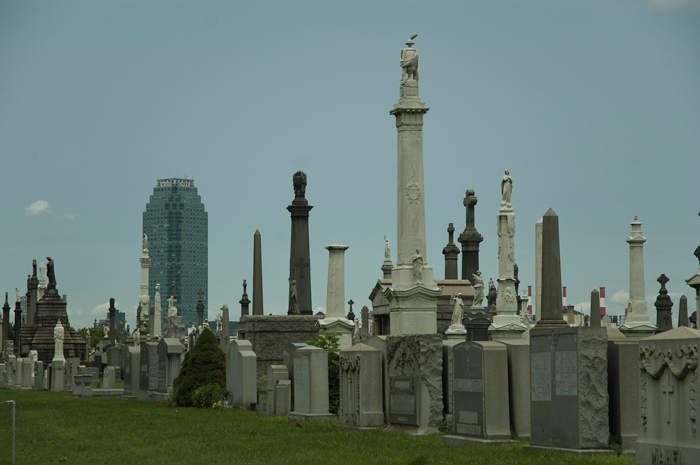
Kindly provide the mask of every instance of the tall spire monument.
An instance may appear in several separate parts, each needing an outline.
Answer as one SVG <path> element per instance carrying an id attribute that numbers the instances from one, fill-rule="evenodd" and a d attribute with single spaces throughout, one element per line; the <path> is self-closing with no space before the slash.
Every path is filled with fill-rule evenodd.
<path id="1" fill-rule="evenodd" d="M 142 327 L 138 328 L 142 335 L 146 333 L 145 327 L 148 322 L 148 318 L 150 302 L 149 291 L 149 266 L 150 262 L 148 246 L 148 238 L 145 233 L 143 236 L 143 244 L 142 255 L 140 259 L 141 269 L 141 278 L 139 304 L 140 312 L 139 319 Z"/>
<path id="2" fill-rule="evenodd" d="M 423 143 L 422 134 L 423 116 L 429 110 L 419 98 L 418 75 L 418 51 L 412 47 L 415 34 L 406 42 L 407 48 L 402 49 L 400 61 L 402 72 L 399 101 L 389 113 L 396 117 L 397 137 L 397 246 L 398 252 L 396 265 L 392 270 L 392 287 L 385 290 L 385 297 L 390 301 L 390 335 L 433 334 L 437 333 L 437 300 L 441 293 L 433 278 L 433 268 L 428 265 L 426 249 L 424 183 L 423 168 Z"/>

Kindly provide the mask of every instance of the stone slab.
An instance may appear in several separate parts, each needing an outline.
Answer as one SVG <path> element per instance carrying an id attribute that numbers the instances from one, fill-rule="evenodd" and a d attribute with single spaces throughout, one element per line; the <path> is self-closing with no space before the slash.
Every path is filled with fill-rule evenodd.
<path id="1" fill-rule="evenodd" d="M 562 453 L 566 453 L 578 455 L 609 455 L 618 454 L 614 451 L 609 449 L 572 449 L 552 447 L 535 446 L 531 445 L 527 445 L 523 446 L 523 451 L 553 451 Z"/>
<path id="2" fill-rule="evenodd" d="M 608 340 L 608 380 L 610 431 L 616 443 L 622 446 L 623 451 L 634 451 L 637 438 L 639 410 L 639 377 L 638 356 L 639 352 L 638 341 L 626 340 L 623 336 L 623 340 Z M 610 338 L 610 328 L 607 334 Z"/>
<path id="3" fill-rule="evenodd" d="M 517 341 L 513 340 L 503 341 L 507 349 L 508 363 L 508 376 L 510 421 L 512 433 L 516 439 L 527 441 L 530 439 L 530 350 L 529 339 L 526 341 Z"/>
<path id="4" fill-rule="evenodd" d="M 338 416 L 340 425 L 347 427 L 378 427 L 384 425 L 383 399 L 382 387 L 383 383 L 381 351 L 368 345 L 360 343 L 340 352 L 339 372 L 340 376 L 340 396 Z"/>
<path id="5" fill-rule="evenodd" d="M 294 370 L 295 374 L 294 391 L 294 413 L 324 415 L 329 413 L 328 366 L 328 355 L 326 351 L 320 348 L 312 346 L 307 346 L 297 349 L 294 353 Z"/>
<path id="6" fill-rule="evenodd" d="M 607 384 L 607 336 L 605 328 L 572 327 L 554 328 L 550 326 L 541 328 L 536 327 L 530 330 L 530 347 L 531 445 L 567 449 L 604 449 L 609 447 L 608 399 Z"/>

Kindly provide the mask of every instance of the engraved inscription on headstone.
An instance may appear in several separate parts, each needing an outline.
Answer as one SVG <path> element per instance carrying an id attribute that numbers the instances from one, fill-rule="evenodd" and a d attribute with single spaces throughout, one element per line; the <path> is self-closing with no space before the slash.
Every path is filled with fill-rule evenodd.
<path id="1" fill-rule="evenodd" d="M 555 353 L 555 388 L 557 396 L 576 396 L 578 383 L 577 380 L 577 351 L 560 351 Z"/>
<path id="2" fill-rule="evenodd" d="M 540 352 L 538 353 L 531 353 L 531 397 L 532 401 L 551 401 L 551 352 Z"/>
<path id="3" fill-rule="evenodd" d="M 310 378 L 309 357 L 294 357 L 294 374 L 295 392 L 304 393 L 306 395 L 300 395 L 295 401 L 299 407 L 294 406 L 296 411 L 305 412 L 309 412 L 311 407 L 309 396 L 310 385 L 309 384 Z"/>
<path id="4" fill-rule="evenodd" d="M 470 343 L 463 343 L 455 346 L 453 358 L 453 398 L 455 415 L 453 417 L 453 431 L 457 434 L 475 437 L 483 437 L 484 405 L 483 352 L 481 346 Z"/>
<path id="5" fill-rule="evenodd" d="M 392 377 L 390 381 L 390 422 L 395 424 L 418 425 L 417 420 L 417 403 L 416 388 L 419 384 L 418 377 L 403 377 Z"/>

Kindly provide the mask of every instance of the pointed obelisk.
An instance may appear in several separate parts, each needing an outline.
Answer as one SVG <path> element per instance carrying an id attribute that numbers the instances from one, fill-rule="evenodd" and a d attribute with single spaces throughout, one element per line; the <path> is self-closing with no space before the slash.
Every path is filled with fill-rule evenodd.
<path id="1" fill-rule="evenodd" d="M 253 275 L 253 299 L 252 303 L 253 307 L 253 315 L 264 315 L 263 296 L 262 260 L 261 253 L 261 233 L 256 229 L 254 236 L 254 252 Z M 244 295 L 245 293 L 245 283 L 244 285 Z"/>
<path id="2" fill-rule="evenodd" d="M 542 291 L 541 302 L 541 308 L 536 309 L 541 316 L 537 323 L 537 327 L 564 327 L 569 325 L 562 318 L 562 298 L 560 248 L 558 215 L 550 208 L 542 218 L 541 277 L 541 287 Z"/>
<path id="3" fill-rule="evenodd" d="M 419 97 L 418 76 L 418 50 L 411 48 L 414 42 L 410 39 L 406 42 L 407 48 L 402 49 L 400 63 L 403 70 L 399 101 L 389 113 L 396 117 L 397 137 L 397 245 L 398 255 L 396 265 L 392 270 L 392 286 L 383 292 L 390 303 L 390 335 L 431 334 L 437 333 L 437 300 L 442 292 L 434 282 L 433 268 L 428 265 L 426 249 L 425 208 L 425 197 L 423 167 L 423 143 L 422 132 L 423 118 L 428 109 Z"/>
<path id="4" fill-rule="evenodd" d="M 295 194 L 295 199 L 287 208 L 291 215 L 292 224 L 291 231 L 290 264 L 289 281 L 294 281 L 296 285 L 298 309 L 301 315 L 312 315 L 312 303 L 310 269 L 309 226 L 309 211 L 313 208 L 304 196 L 307 184 L 307 175 L 302 171 L 297 171 L 293 176 L 293 183 Z M 295 309 L 290 296 L 288 314 L 295 314 Z M 255 294 L 253 303 L 255 306 Z"/>
<path id="5" fill-rule="evenodd" d="M 643 248 L 646 239 L 643 235 L 641 229 L 641 225 L 636 216 L 634 220 L 631 224 L 631 232 L 626 241 L 629 243 L 630 253 L 630 262 L 629 273 L 630 283 L 628 307 L 628 312 L 623 325 L 620 330 L 628 339 L 637 340 L 653 335 L 657 331 L 657 327 L 651 323 L 650 317 L 647 310 L 647 304 L 645 294 Z"/>

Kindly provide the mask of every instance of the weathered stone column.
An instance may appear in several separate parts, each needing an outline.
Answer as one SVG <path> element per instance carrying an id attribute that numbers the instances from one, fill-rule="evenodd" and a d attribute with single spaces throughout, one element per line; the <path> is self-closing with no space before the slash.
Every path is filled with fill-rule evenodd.
<path id="1" fill-rule="evenodd" d="M 471 280 L 473 275 L 479 268 L 479 248 L 483 238 L 478 232 L 475 227 L 475 206 L 477 203 L 477 198 L 473 189 L 467 189 L 463 204 L 467 208 L 466 217 L 466 227 L 457 240 L 462 244 L 462 280 Z"/>
<path id="2" fill-rule="evenodd" d="M 423 145 L 422 132 L 423 118 L 428 109 L 420 99 L 417 77 L 418 52 L 410 46 L 414 43 L 410 40 L 406 42 L 408 48 L 402 50 L 402 62 L 406 64 L 401 84 L 399 101 L 389 113 L 396 117 L 397 137 L 397 245 L 398 255 L 396 265 L 392 270 L 392 287 L 385 290 L 385 297 L 390 301 L 390 332 L 392 336 L 416 334 L 435 334 L 437 330 L 437 300 L 441 293 L 434 281 L 433 270 L 428 264 L 426 249 L 424 178 L 423 171 Z"/>
<path id="3" fill-rule="evenodd" d="M 3 312 L 2 337 L 0 337 L 0 341 L 2 344 L 0 347 L 0 354 L 5 350 L 5 342 L 9 340 L 9 335 L 10 313 L 10 307 L 8 301 L 8 294 L 6 291 L 5 296 L 5 302 L 2 308 Z M 13 354 L 5 354 L 6 357 Z"/>
<path id="4" fill-rule="evenodd" d="M 248 297 L 247 290 L 247 284 L 246 280 L 243 280 L 243 292 L 241 300 L 239 300 L 240 306 L 241 304 L 241 316 L 245 316 L 249 315 L 249 306 L 251 302 Z M 260 311 L 262 312 L 262 308 Z"/>
<path id="5" fill-rule="evenodd" d="M 15 304 L 14 315 L 14 351 L 17 356 L 21 356 L 21 317 L 22 311 L 21 307 L 21 303 L 18 299 Z"/>
<path id="6" fill-rule="evenodd" d="M 329 257 L 327 289 L 326 317 L 319 322 L 323 330 L 340 334 L 340 345 L 342 350 L 352 346 L 352 335 L 355 325 L 345 317 L 344 310 L 345 300 L 344 302 L 345 294 L 344 253 L 349 247 L 342 244 L 332 244 L 325 247 L 329 252 Z"/>
<path id="7" fill-rule="evenodd" d="M 109 303 L 109 343 L 112 347 L 115 343 L 115 332 L 116 328 L 115 321 L 115 316 L 116 310 L 114 306 L 115 300 L 114 298 L 110 298 Z"/>
<path id="8" fill-rule="evenodd" d="M 661 285 L 660 291 L 655 303 L 655 307 L 657 311 L 657 333 L 667 331 L 673 329 L 671 312 L 673 304 L 665 286 L 669 280 L 664 273 L 657 280 Z"/>
<path id="9" fill-rule="evenodd" d="M 261 255 L 261 233 L 256 229 L 254 236 L 254 252 L 253 275 L 253 315 L 264 315 L 263 292 L 262 258 Z M 244 282 L 244 294 L 247 301 L 247 295 L 245 289 L 245 280 Z M 246 309 L 246 315 L 248 314 L 247 307 Z"/>
<path id="10" fill-rule="evenodd" d="M 295 193 L 295 200 L 286 208 L 291 214 L 292 225 L 291 230 L 290 265 L 289 279 L 296 281 L 298 307 L 301 314 L 312 315 L 312 301 L 310 271 L 309 226 L 309 211 L 313 208 L 305 198 L 306 180 L 306 173 L 299 171 L 293 175 L 293 181 Z M 294 313 L 290 300 L 288 314 Z"/>
<path id="11" fill-rule="evenodd" d="M 37 265 L 36 260 L 32 260 L 32 275 L 28 278 L 27 283 L 28 290 L 27 293 L 27 324 L 34 324 L 34 320 L 36 313 L 36 304 L 38 300 L 38 288 L 39 282 L 37 276 Z"/>
<path id="12" fill-rule="evenodd" d="M 143 236 L 143 244 L 142 255 L 140 259 L 141 269 L 141 277 L 139 303 L 140 311 L 140 319 L 142 326 L 138 331 L 142 334 L 146 334 L 145 327 L 148 323 L 149 326 L 148 333 L 153 335 L 153 326 L 149 311 L 150 307 L 149 284 L 149 266 L 150 262 L 148 246 L 148 239 L 146 233 Z"/>
<path id="13" fill-rule="evenodd" d="M 536 323 L 536 327 L 561 327 L 569 325 L 562 319 L 562 295 L 561 276 L 560 247 L 558 221 L 558 215 L 550 208 L 542 219 L 542 252 L 541 257 L 542 263 L 541 286 L 541 307 L 536 310 L 541 315 L 540 320 Z"/>
<path id="14" fill-rule="evenodd" d="M 686 280 L 686 283 L 696 291 L 696 318 L 698 313 L 700 315 L 700 266 L 698 272 L 691 278 Z M 695 251 L 694 254 L 700 262 L 700 246 L 698 246 Z"/>
<path id="15" fill-rule="evenodd" d="M 642 235 L 641 225 L 636 216 L 634 220 L 631 224 L 631 233 L 627 239 L 630 249 L 630 268 L 629 272 L 630 280 L 630 285 L 628 307 L 628 312 L 623 326 L 619 329 L 629 339 L 638 340 L 653 335 L 658 328 L 652 324 L 647 309 L 647 305 L 645 297 L 643 246 L 647 239 Z"/>
<path id="16" fill-rule="evenodd" d="M 156 290 L 154 298 L 154 329 L 153 334 L 158 337 L 162 336 L 162 305 L 160 291 L 160 285 L 158 282 L 156 285 Z"/>
<path id="17" fill-rule="evenodd" d="M 594 289 L 591 293 L 590 308 L 589 327 L 594 328 L 602 327 L 601 326 L 600 301 L 600 297 L 598 289 Z"/>
<path id="18" fill-rule="evenodd" d="M 442 252 L 445 257 L 445 279 L 459 279 L 458 272 L 458 255 L 460 252 L 459 248 L 455 245 L 453 237 L 455 229 L 453 223 L 449 223 L 449 226 L 447 230 L 449 237 L 448 243 L 446 247 L 444 247 Z"/>

